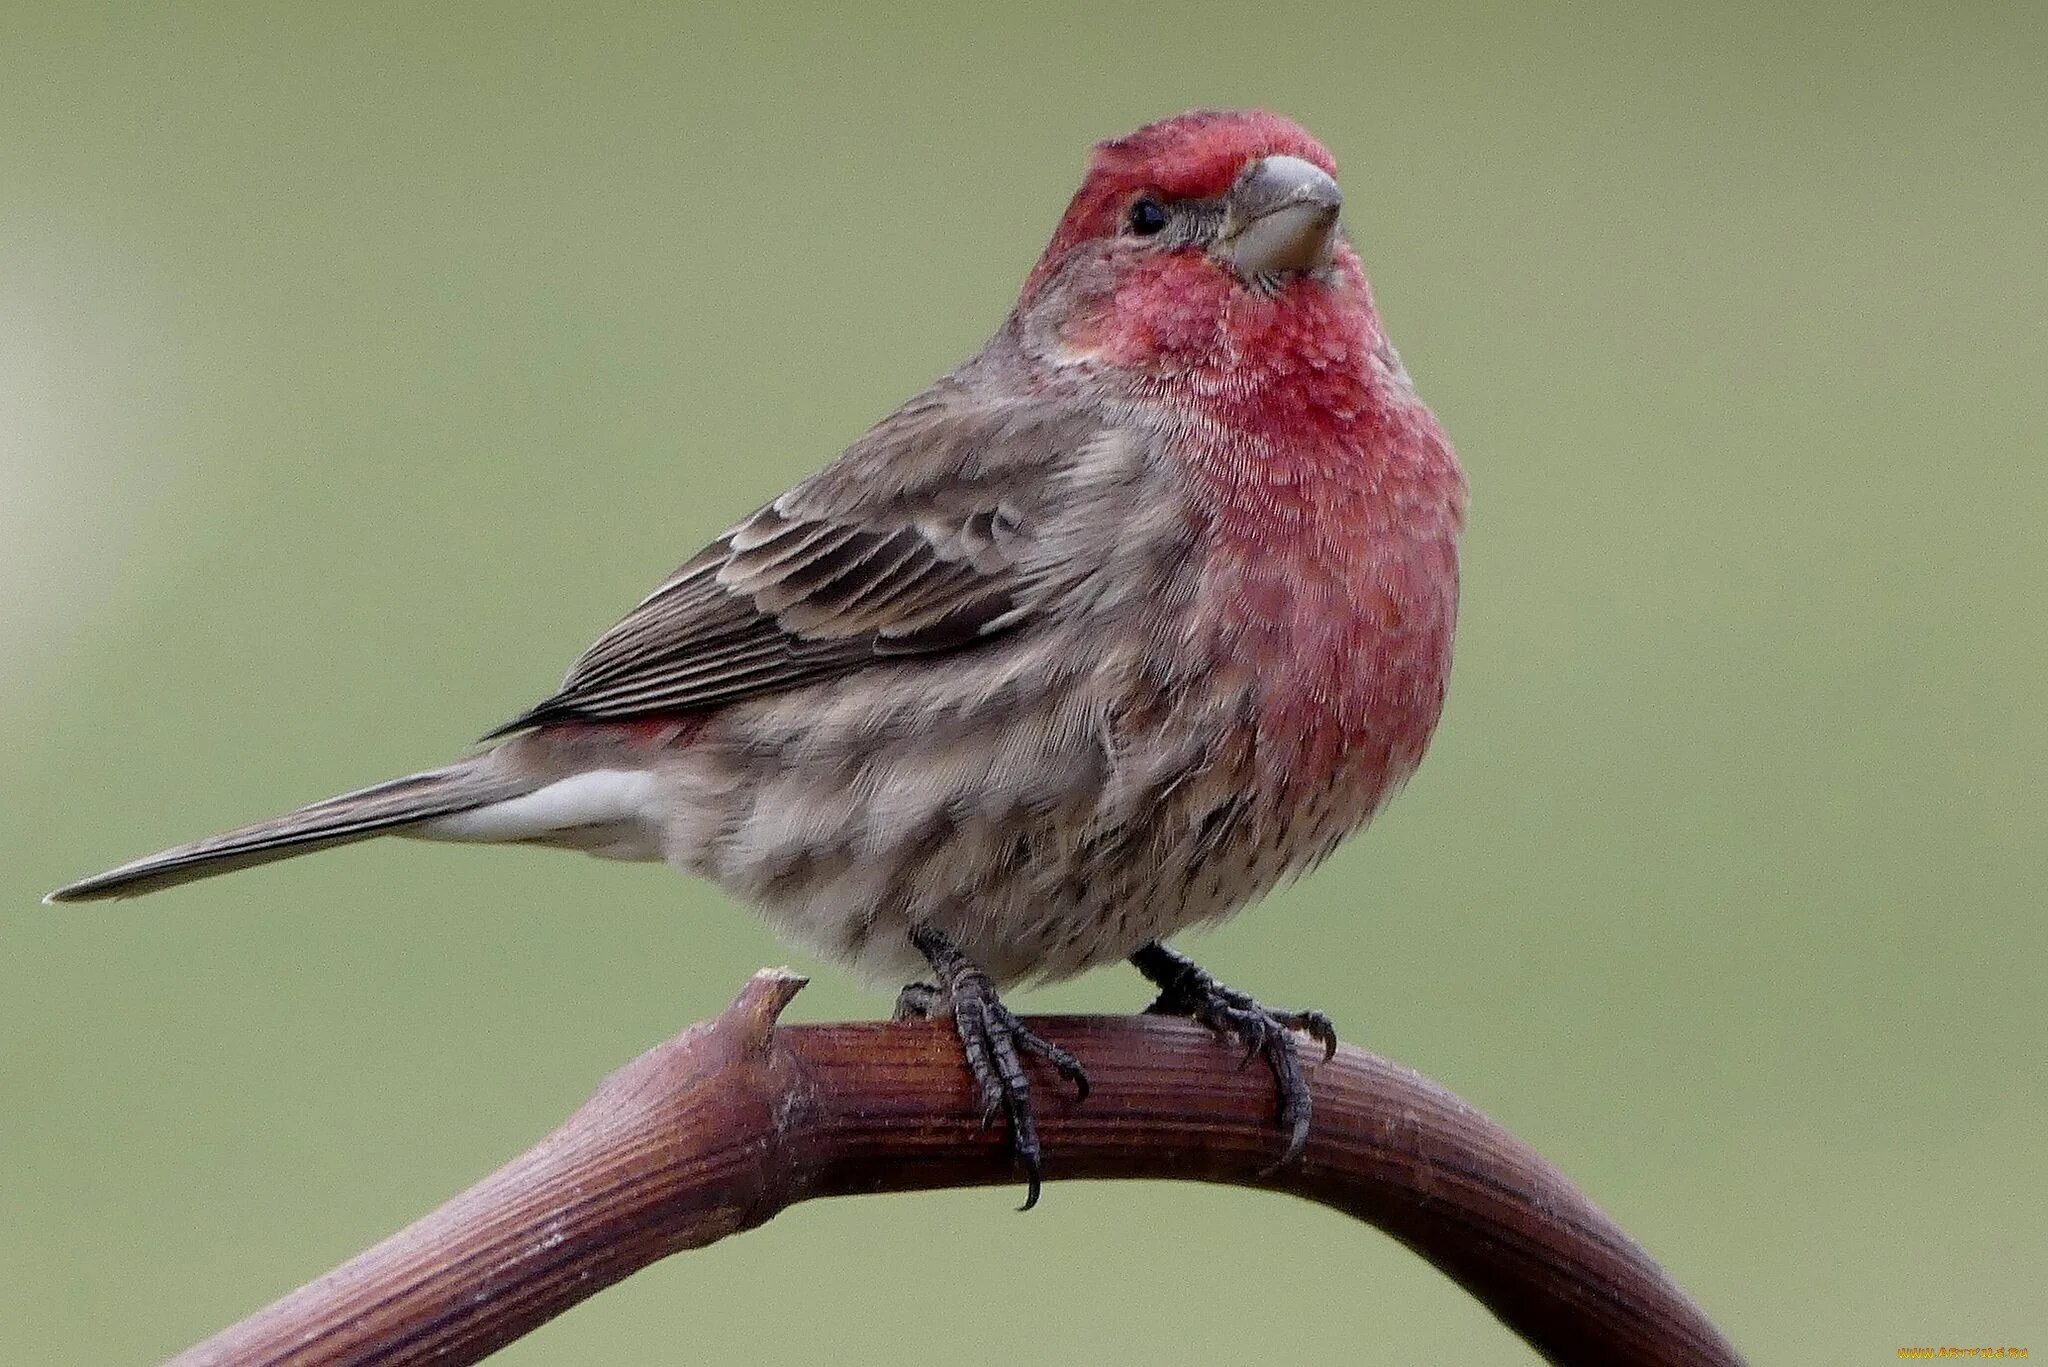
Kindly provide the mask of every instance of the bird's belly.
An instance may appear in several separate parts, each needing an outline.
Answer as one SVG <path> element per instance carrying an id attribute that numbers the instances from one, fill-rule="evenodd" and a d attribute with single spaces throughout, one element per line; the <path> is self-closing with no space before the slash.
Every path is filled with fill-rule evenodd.
<path id="1" fill-rule="evenodd" d="M 967 819 L 948 822 L 943 837 L 874 842 L 871 830 L 857 830 L 848 842 L 823 842 L 781 864 L 691 866 L 755 903 L 777 932 L 796 946 L 884 985 L 926 976 L 928 967 L 907 940 L 911 925 L 922 920 L 938 927 L 999 983 L 1053 981 L 1126 958 L 1139 947 L 1202 923 L 1220 921 L 1268 890 L 1300 862 L 1294 843 L 1238 841 L 1191 858 L 1175 850 L 1185 833 L 1160 820 L 1105 827 L 1070 811 L 1025 822 Z M 848 845 L 875 844 L 867 858 L 851 858 Z M 816 814 L 824 824 L 845 820 L 835 812 Z"/>
<path id="2" fill-rule="evenodd" d="M 1373 798 L 1340 782 L 1273 785 L 1259 761 L 1260 739 L 1246 700 L 1252 684 L 1148 685 L 1141 662 L 1108 660 L 1057 677 L 1055 686 L 1003 693 L 1007 705 L 953 707 L 940 696 L 915 717 L 874 729 L 857 690 L 821 690 L 808 708 L 757 709 L 727 733 L 699 737 L 667 770 L 676 814 L 664 841 L 669 863 L 709 878 L 759 907 L 774 929 L 797 946 L 882 983 L 899 983 L 927 972 L 907 936 L 913 922 L 932 922 L 999 982 L 1059 979 L 1124 958 L 1147 942 L 1226 916 L 1324 854 L 1370 814 Z"/>

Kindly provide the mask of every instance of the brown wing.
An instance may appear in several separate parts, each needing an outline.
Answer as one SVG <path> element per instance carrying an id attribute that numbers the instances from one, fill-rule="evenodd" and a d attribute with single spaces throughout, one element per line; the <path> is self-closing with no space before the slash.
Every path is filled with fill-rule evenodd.
<path id="1" fill-rule="evenodd" d="M 613 720 L 651 714 L 696 712 L 834 677 L 883 659 L 967 648 L 1029 620 L 1050 574 L 1033 516 L 1055 515 L 1062 471 L 1103 434 L 1098 423 L 1066 407 L 1041 404 L 995 407 L 970 402 L 957 385 L 942 385 L 873 430 L 830 467 L 731 530 L 682 567 L 580 658 L 557 693 L 490 735 L 563 719 Z"/>

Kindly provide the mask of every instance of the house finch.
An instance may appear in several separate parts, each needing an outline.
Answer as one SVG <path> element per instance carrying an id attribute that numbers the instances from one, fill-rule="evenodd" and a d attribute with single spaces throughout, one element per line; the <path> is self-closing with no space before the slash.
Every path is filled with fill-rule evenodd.
<path id="1" fill-rule="evenodd" d="M 674 573 L 577 661 L 559 691 L 486 738 L 497 743 L 470 757 L 124 865 L 51 894 L 56 901 L 122 896 L 377 835 L 561 846 L 617 859 L 664 860 L 754 902 L 777 930 L 811 952 L 905 987 L 898 1014 L 950 1014 L 990 1123 L 1001 1112 L 1036 1201 L 1040 1160 L 1025 1059 L 1049 1065 L 1086 1095 L 1081 1062 L 1019 1022 L 995 985 L 1057 979 L 1126 958 L 1161 990 L 1152 1010 L 1189 1014 L 1264 1057 L 1276 1077 L 1284 1162 L 1300 1153 L 1311 1117 L 1292 1034 L 1335 1045 L 1325 1016 L 1264 1009 L 1165 946 L 1167 936 L 1222 917 L 1316 863 L 1371 816 L 1420 762 L 1443 703 L 1451 655 L 1465 486 L 1456 458 L 1384 335 L 1358 258 L 1341 231 L 1333 158 L 1295 123 L 1264 112 L 1194 112 L 1104 142 L 1008 318 L 980 352 L 869 431 L 828 467 L 739 523 Z"/>

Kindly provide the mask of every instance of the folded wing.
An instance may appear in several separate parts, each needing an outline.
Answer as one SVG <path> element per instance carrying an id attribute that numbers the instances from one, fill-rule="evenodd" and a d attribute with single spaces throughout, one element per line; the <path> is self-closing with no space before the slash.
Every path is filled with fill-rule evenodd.
<path id="1" fill-rule="evenodd" d="M 1052 402 L 980 404 L 958 382 L 946 382 L 884 421 L 830 467 L 730 530 L 681 568 L 579 658 L 559 691 L 491 735 L 567 719 L 604 720 L 698 712 L 836 677 L 883 660 L 970 648 L 1032 620 L 1076 569 L 1068 544 L 1081 509 L 1115 492 L 1081 487 L 1078 468 L 1120 440 L 1089 415 Z"/>

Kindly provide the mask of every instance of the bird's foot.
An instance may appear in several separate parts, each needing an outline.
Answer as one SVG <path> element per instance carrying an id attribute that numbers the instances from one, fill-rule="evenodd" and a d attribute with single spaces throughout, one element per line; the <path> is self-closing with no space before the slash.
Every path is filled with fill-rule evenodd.
<path id="1" fill-rule="evenodd" d="M 1028 1188 L 1023 1210 L 1030 1210 L 1040 1198 L 1042 1157 L 1024 1059 L 1027 1055 L 1045 1061 L 1076 1088 L 1077 1098 L 1086 1100 L 1090 1084 L 1085 1070 L 1074 1054 L 1031 1030 L 1001 1002 L 990 979 L 937 929 L 921 924 L 912 930 L 910 939 L 932 966 L 937 983 L 910 983 L 899 996 L 893 1016 L 898 1020 L 924 1018 L 949 1010 L 982 1104 L 982 1124 L 992 1126 L 999 1111 L 1007 1119 L 1013 1155 L 1026 1174 Z"/>
<path id="2" fill-rule="evenodd" d="M 900 990 L 891 1015 L 891 1020 L 897 1022 L 931 1019 L 942 1013 L 943 999 L 936 984 L 919 981 L 907 984 Z"/>
<path id="3" fill-rule="evenodd" d="M 1278 1126 L 1286 1136 L 1285 1150 L 1268 1172 L 1295 1162 L 1305 1149 L 1312 1113 L 1310 1091 L 1294 1049 L 1293 1036 L 1297 1031 L 1322 1044 L 1325 1062 L 1334 1055 L 1337 1039 L 1333 1023 L 1322 1011 L 1283 1011 L 1267 1008 L 1246 994 L 1227 987 L 1184 956 L 1155 941 L 1131 956 L 1131 963 L 1160 989 L 1160 995 L 1147 1009 L 1147 1013 L 1189 1017 L 1244 1047 L 1244 1063 L 1261 1056 L 1273 1074 L 1279 1099 Z"/>

